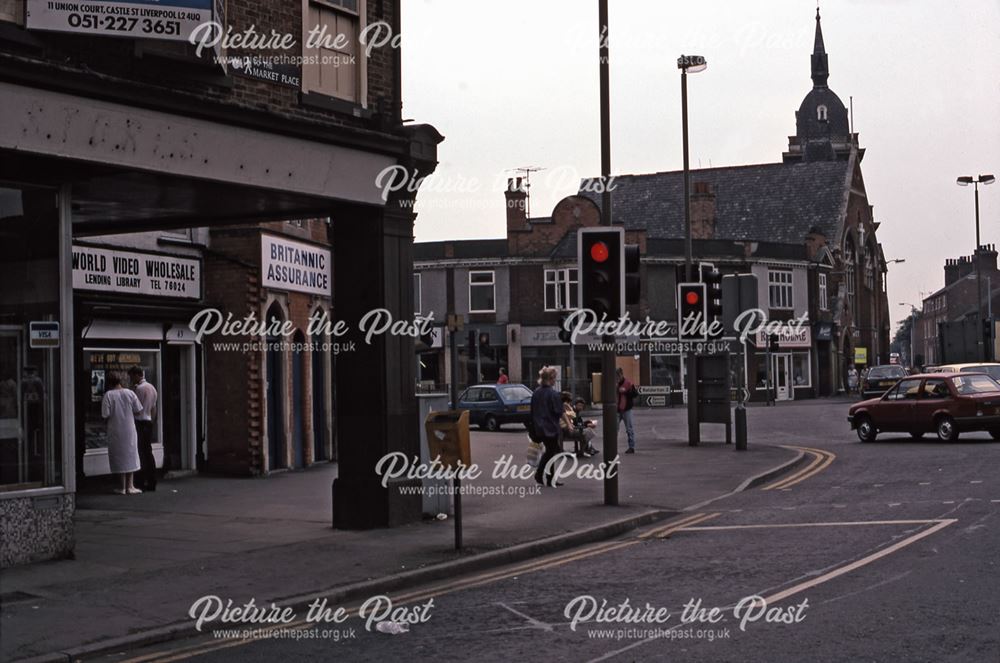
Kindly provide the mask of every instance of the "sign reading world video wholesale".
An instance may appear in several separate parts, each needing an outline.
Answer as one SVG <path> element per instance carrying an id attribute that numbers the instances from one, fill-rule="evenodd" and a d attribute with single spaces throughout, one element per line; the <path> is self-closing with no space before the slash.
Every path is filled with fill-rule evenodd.
<path id="1" fill-rule="evenodd" d="M 309 244 L 263 235 L 261 239 L 262 247 L 261 267 L 262 271 L 262 286 L 269 288 L 330 296 L 332 292 L 331 285 L 331 258 L 329 250 Z"/>
<path id="2" fill-rule="evenodd" d="M 27 0 L 26 25 L 28 29 L 165 40 L 186 41 L 197 26 L 213 20 L 213 0 L 87 0 L 83 1 L 67 0 Z"/>
<path id="3" fill-rule="evenodd" d="M 195 299 L 201 297 L 201 262 L 194 259 L 132 251 L 122 251 L 74 245 L 72 252 L 73 286 L 75 290 L 88 290 L 101 292 Z"/>

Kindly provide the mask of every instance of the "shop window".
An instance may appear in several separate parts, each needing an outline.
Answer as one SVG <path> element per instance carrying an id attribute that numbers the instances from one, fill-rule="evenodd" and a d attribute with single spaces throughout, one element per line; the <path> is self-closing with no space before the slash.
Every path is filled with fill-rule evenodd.
<path id="1" fill-rule="evenodd" d="M 675 391 L 682 389 L 683 369 L 683 363 L 681 355 L 650 355 L 650 378 L 652 386 L 666 386 Z"/>
<path id="2" fill-rule="evenodd" d="M 794 353 L 792 356 L 792 382 L 795 387 L 811 387 L 811 368 L 810 355 L 807 353 Z"/>
<path id="3" fill-rule="evenodd" d="M 419 314 L 422 312 L 421 289 L 421 274 L 416 272 L 413 276 L 413 291 L 414 313 Z"/>
<path id="4" fill-rule="evenodd" d="M 469 313 L 490 313 L 495 312 L 495 273 L 491 271 L 469 271 Z"/>
<path id="5" fill-rule="evenodd" d="M 578 273 L 576 268 L 568 268 L 564 269 L 547 269 L 544 273 L 544 306 L 546 311 L 554 311 L 573 310 L 578 308 Z"/>
<path id="6" fill-rule="evenodd" d="M 58 485 L 62 483 L 63 467 L 60 361 L 62 347 L 42 347 L 36 331 L 33 341 L 32 324 L 58 323 L 60 314 L 59 263 L 59 236 L 55 193 L 47 190 L 0 187 L 0 230 L 5 240 L 0 243 L 0 492 Z"/>
<path id="7" fill-rule="evenodd" d="M 771 309 L 792 309 L 793 307 L 792 270 L 770 269 L 768 271 L 769 295 L 769 305 Z"/>
<path id="8" fill-rule="evenodd" d="M 304 27 L 304 44 L 311 39 L 313 48 L 305 48 L 302 83 L 304 92 L 313 92 L 356 103 L 361 99 L 360 83 L 363 73 L 364 57 L 359 55 L 359 42 L 365 8 L 364 0 L 307 0 L 306 21 Z"/>
<path id="9" fill-rule="evenodd" d="M 23 0 L 0 0 L 0 21 L 12 22 L 20 25 L 24 25 L 24 16 L 23 11 L 25 4 Z"/>

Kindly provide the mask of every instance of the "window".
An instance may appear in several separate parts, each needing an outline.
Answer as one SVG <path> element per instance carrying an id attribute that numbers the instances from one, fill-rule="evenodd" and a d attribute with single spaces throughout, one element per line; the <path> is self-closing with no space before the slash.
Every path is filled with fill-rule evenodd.
<path id="1" fill-rule="evenodd" d="M 655 355 L 650 355 L 650 370 L 651 386 L 663 386 L 670 387 L 672 391 L 679 391 L 683 389 L 682 380 L 682 366 L 683 364 L 681 355 Z"/>
<path id="2" fill-rule="evenodd" d="M 23 10 L 25 3 L 21 0 L 0 0 L 0 21 L 7 21 L 22 25 L 24 24 Z"/>
<path id="3" fill-rule="evenodd" d="M 768 272 L 769 290 L 769 306 L 773 309 L 793 309 L 792 288 L 792 272 L 789 270 L 781 270 L 771 269 Z"/>
<path id="4" fill-rule="evenodd" d="M 855 300 L 855 287 L 856 283 L 855 260 L 855 254 L 853 240 L 848 236 L 844 249 L 844 268 L 847 296 L 847 303 L 850 311 L 855 312 L 854 304 Z"/>
<path id="5" fill-rule="evenodd" d="M 794 387 L 807 387 L 811 386 L 811 369 L 810 354 L 804 353 L 793 353 L 792 358 L 792 379 Z"/>
<path id="6" fill-rule="evenodd" d="M 865 279 L 866 287 L 870 290 L 874 290 L 875 285 L 874 280 L 874 265 L 872 255 L 872 251 L 869 249 L 866 256 L 865 263 Z"/>
<path id="7" fill-rule="evenodd" d="M 823 311 L 828 310 L 828 301 L 827 278 L 827 274 L 818 274 L 818 280 L 819 294 L 818 299 L 819 309 Z"/>
<path id="8" fill-rule="evenodd" d="M 935 399 L 947 398 L 949 395 L 949 390 L 943 379 L 929 379 L 925 382 L 924 389 L 924 398 Z"/>
<path id="9" fill-rule="evenodd" d="M 494 271 L 469 271 L 469 309 L 470 313 L 490 313 L 495 312 L 495 292 Z"/>
<path id="10" fill-rule="evenodd" d="M 414 312 L 418 314 L 422 312 L 421 289 L 421 273 L 414 273 L 413 278 L 413 290 Z"/>
<path id="11" fill-rule="evenodd" d="M 823 122 L 827 121 L 828 117 L 827 118 L 828 110 L 825 105 L 821 105 L 817 107 L 817 120 Z"/>
<path id="12" fill-rule="evenodd" d="M 885 399 L 890 401 L 911 400 L 915 399 L 919 396 L 921 379 L 910 379 L 901 381 L 886 394 Z"/>
<path id="13" fill-rule="evenodd" d="M 572 310 L 578 308 L 578 277 L 576 268 L 568 268 L 564 269 L 546 269 L 544 275 L 544 307 L 546 311 L 553 311 Z"/>
<path id="14" fill-rule="evenodd" d="M 304 28 L 303 49 L 306 60 L 303 66 L 302 83 L 304 92 L 314 92 L 359 104 L 362 98 L 361 87 L 363 57 L 359 57 L 358 48 L 364 13 L 364 3 L 357 0 L 309 0 Z"/>

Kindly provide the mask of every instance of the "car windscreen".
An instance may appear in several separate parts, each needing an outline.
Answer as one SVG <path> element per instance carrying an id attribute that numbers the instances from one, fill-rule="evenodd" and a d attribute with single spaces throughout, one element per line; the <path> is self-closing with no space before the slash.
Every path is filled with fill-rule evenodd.
<path id="1" fill-rule="evenodd" d="M 996 392 L 1000 392 L 1000 383 L 986 375 L 978 375 L 973 374 L 950 378 L 960 395 Z"/>
<path id="2" fill-rule="evenodd" d="M 871 369 L 868 374 L 868 379 L 886 379 L 906 377 L 906 371 L 900 366 L 878 366 Z"/>
<path id="3" fill-rule="evenodd" d="M 502 399 L 506 401 L 518 401 L 531 398 L 532 393 L 528 388 L 523 385 L 518 384 L 497 387 L 501 393 Z"/>
<path id="4" fill-rule="evenodd" d="M 1000 365 L 994 365 L 990 366 L 970 367 L 961 368 L 961 372 L 985 373 L 995 380 L 1000 381 Z"/>

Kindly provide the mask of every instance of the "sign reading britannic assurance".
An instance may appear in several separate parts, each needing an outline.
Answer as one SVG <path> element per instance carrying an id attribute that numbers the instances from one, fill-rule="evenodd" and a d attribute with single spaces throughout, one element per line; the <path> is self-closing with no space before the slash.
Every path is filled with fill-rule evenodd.
<path id="1" fill-rule="evenodd" d="M 26 27 L 30 30 L 43 30 L 148 39 L 186 41 L 197 26 L 213 20 L 212 0 L 27 0 Z"/>
<path id="2" fill-rule="evenodd" d="M 74 290 L 86 290 L 110 293 L 121 293 L 165 297 L 196 299 L 201 298 L 201 264 L 198 260 L 173 256 L 74 245 L 72 253 L 73 283 Z"/>
<path id="3" fill-rule="evenodd" d="M 309 244 L 266 235 L 261 236 L 261 263 L 262 285 L 267 288 L 331 296 L 331 255 L 329 250 Z"/>

